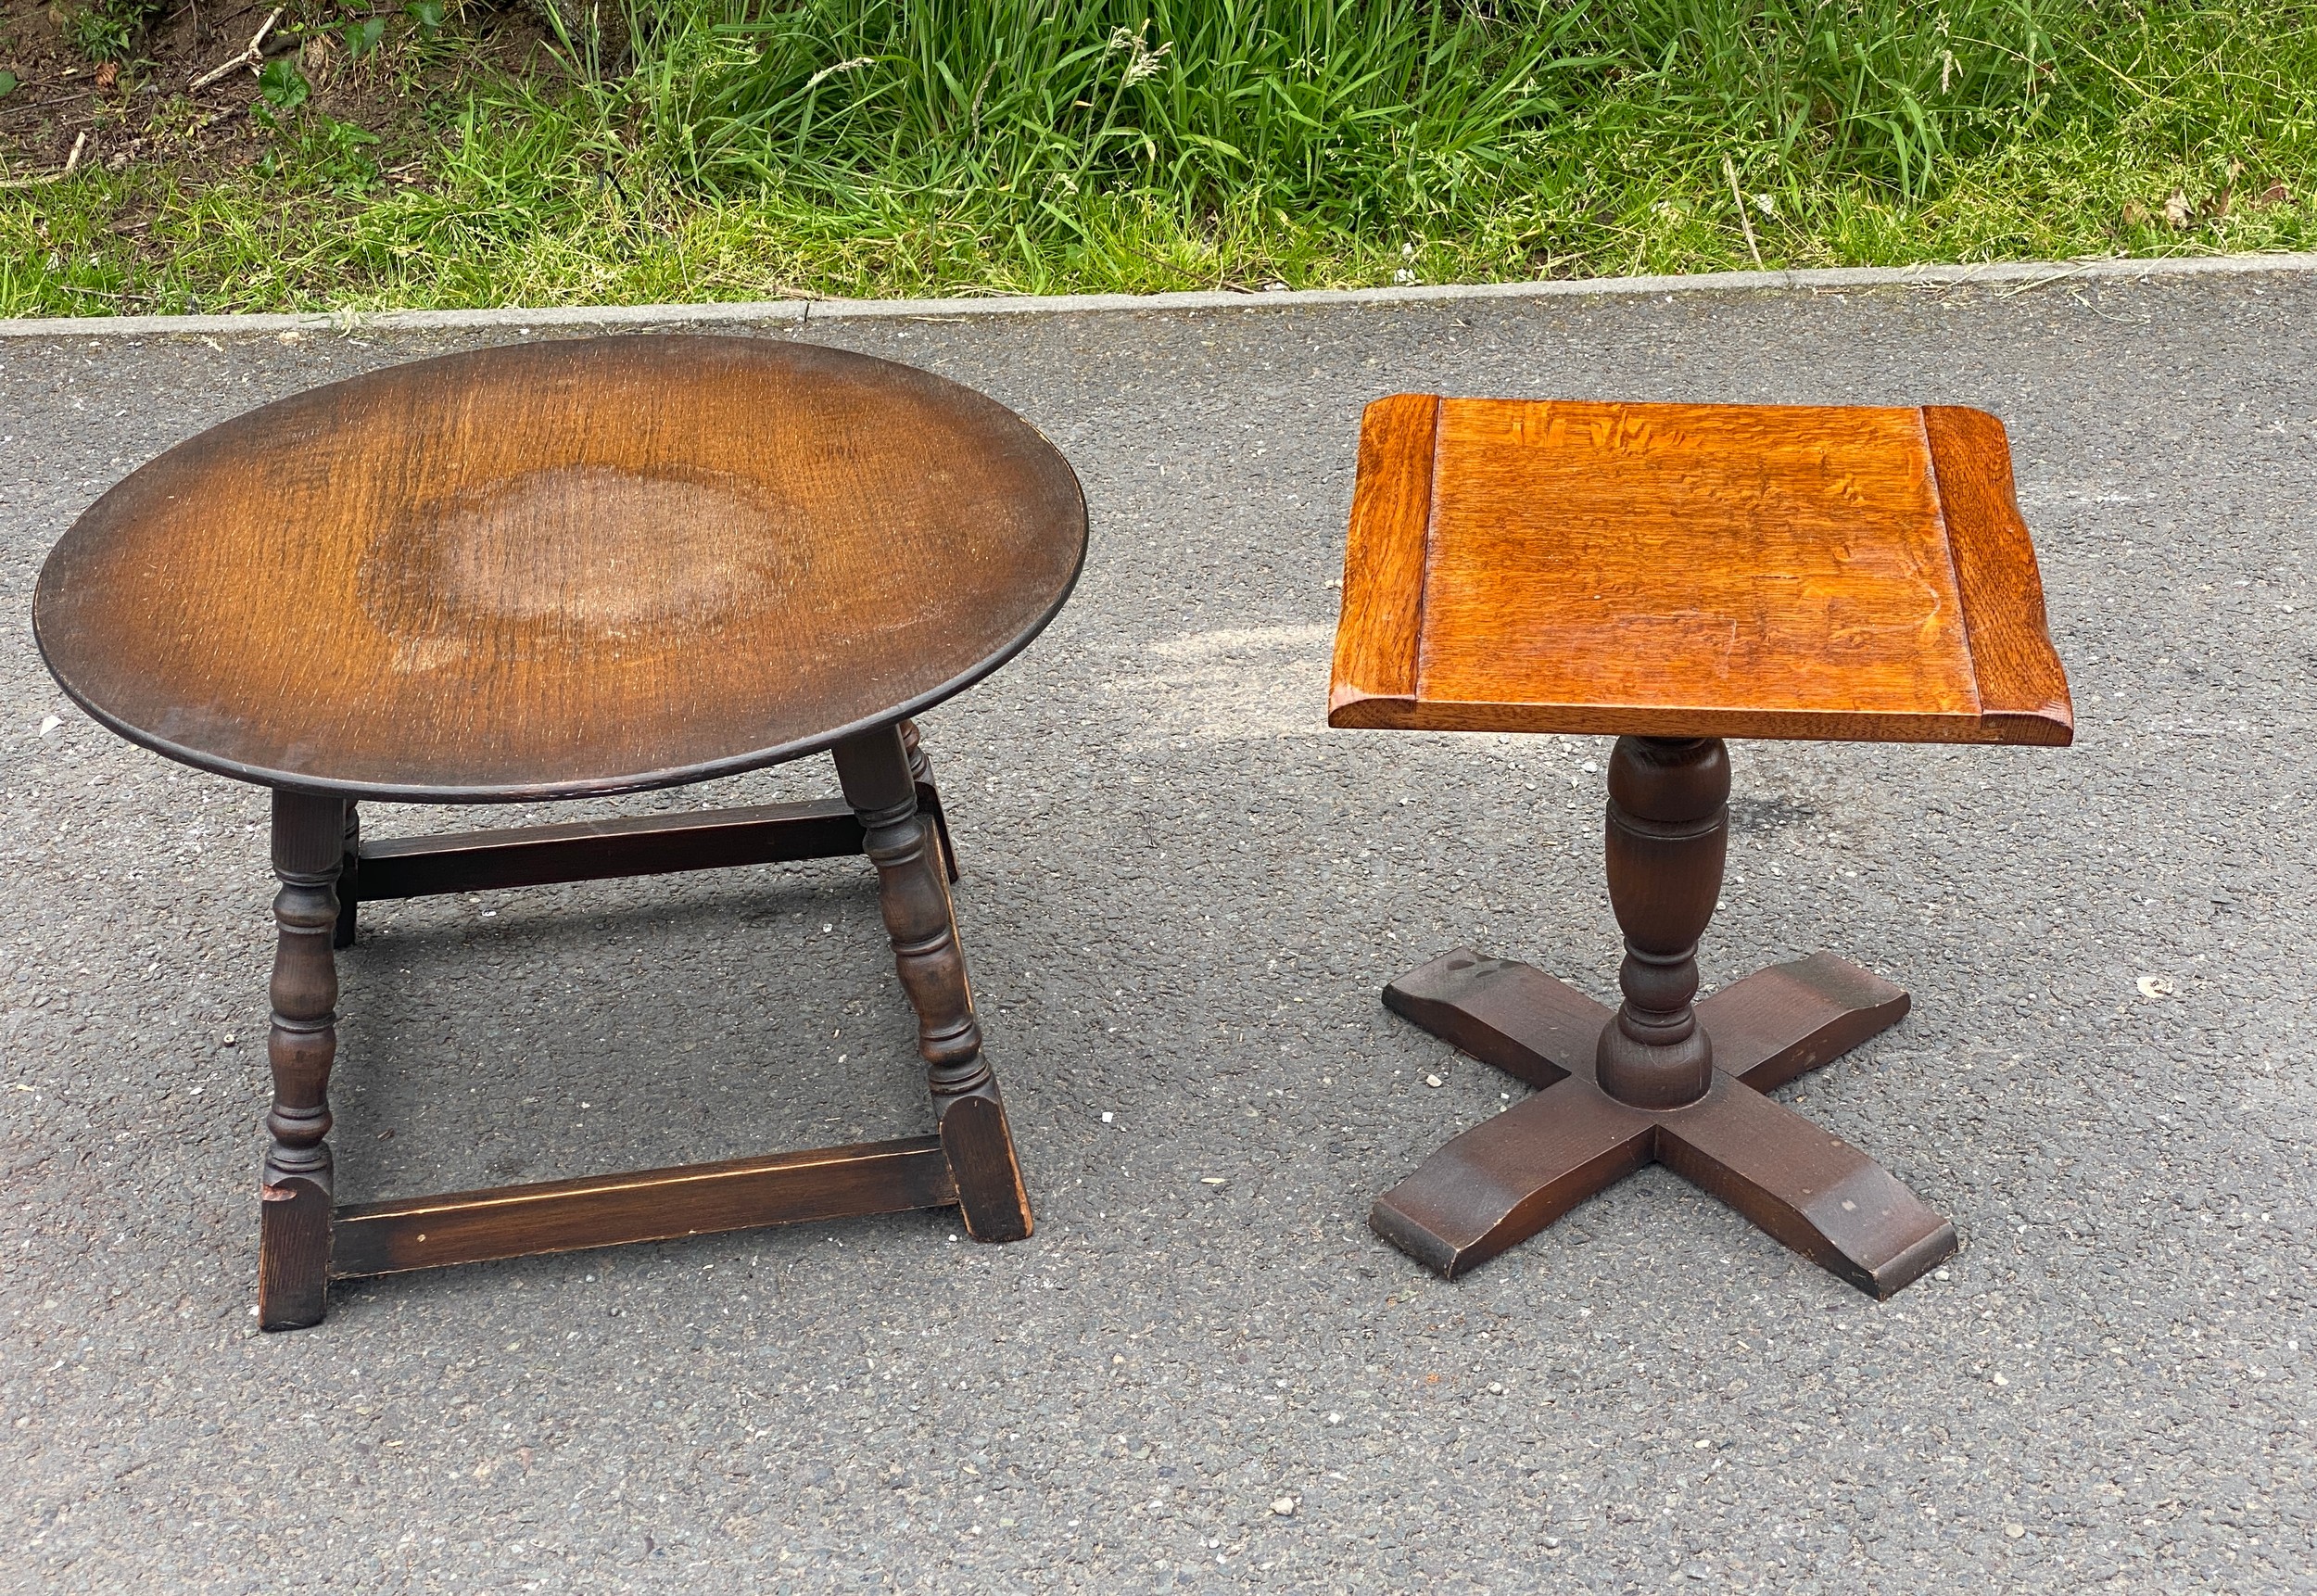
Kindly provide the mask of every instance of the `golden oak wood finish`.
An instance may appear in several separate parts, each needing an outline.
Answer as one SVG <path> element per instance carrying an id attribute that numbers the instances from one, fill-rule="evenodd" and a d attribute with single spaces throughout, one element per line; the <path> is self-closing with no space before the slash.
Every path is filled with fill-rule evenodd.
<path id="1" fill-rule="evenodd" d="M 2031 538 L 2017 505 L 2007 438 L 2000 422 L 1987 412 L 1961 407 L 1926 407 L 1922 412 L 1937 471 L 1943 513 L 1950 526 L 1968 526 L 1969 537 L 1950 538 L 1971 645 L 1983 719 L 2012 733 L 1994 741 L 2051 743 L 2051 727 L 2072 728 L 2071 707 L 2063 668 L 2048 640 L 2042 586 Z"/>
<path id="2" fill-rule="evenodd" d="M 2065 744 L 2072 733 L 2065 680 L 2047 639 L 2033 556 L 2015 504 L 2001 424 L 1980 412 L 1521 401 L 1394 396 L 1367 412 L 1329 716 L 1339 727 Z"/>
<path id="3" fill-rule="evenodd" d="M 918 371 L 841 351 L 759 339 L 648 336 L 516 346 L 390 368 L 259 409 L 171 450 L 101 498 L 52 552 L 36 590 L 35 632 L 57 678 L 102 722 L 164 754 L 272 787 L 277 944 L 269 1054 L 273 1085 L 260 1195 L 260 1325 L 277 1330 L 319 1323 L 331 1278 L 845 1215 L 949 1205 L 978 1241 L 1027 1236 L 1032 1218 L 995 1077 L 984 1055 L 948 886 L 956 867 L 931 766 L 906 714 L 953 694 L 1018 652 L 1066 601 L 1085 551 L 1085 507 L 1070 468 L 1034 430 L 990 399 Z M 867 854 L 919 1039 L 937 1135 L 393 1202 L 335 1206 L 328 1084 L 336 1048 L 336 949 L 356 943 L 361 901 Z M 832 754 L 845 799 L 363 842 L 357 800 L 471 802 L 592 794 L 690 781 L 821 751 Z"/>
<path id="4" fill-rule="evenodd" d="M 1330 699 L 1332 726 L 1614 734 L 1604 831 L 1609 893 L 1626 944 L 1614 1011 L 1534 968 L 1460 949 L 1386 986 L 1386 1004 L 1443 1040 L 1539 1089 L 1537 1096 L 1452 1140 L 1374 1205 L 1374 1230 L 1449 1276 L 1500 1253 L 1640 1165 L 1659 1160 L 1722 1198 L 1779 1239 L 1878 1298 L 1902 1288 L 1955 1250 L 1955 1229 L 1869 1159 L 1763 1096 L 1897 1022 L 1908 1007 L 1903 990 L 1826 953 L 1764 970 L 1698 1002 L 1697 946 L 1716 907 L 1727 850 L 1729 736 L 2066 744 L 2073 732 L 2066 678 L 2048 638 L 2033 551 L 2015 500 L 2001 424 L 1967 408 L 1833 409 L 1512 401 L 1400 395 L 1369 406 L 1363 428 Z"/>
<path id="5" fill-rule="evenodd" d="M 247 779 L 354 796 L 462 802 L 594 794 L 686 781 L 791 758 L 946 697 L 1001 664 L 1039 630 L 1070 592 L 1084 551 L 1084 504 L 1070 467 L 1033 428 L 991 399 L 928 374 L 850 352 L 764 338 L 637 336 L 500 348 L 391 367 L 266 405 L 169 450 L 99 499 L 52 552 L 35 594 L 35 629 L 52 671 L 89 712 L 124 735 L 185 762 Z"/>
<path id="6" fill-rule="evenodd" d="M 1406 395 L 1378 400 L 1367 407 L 1361 445 L 1357 494 L 1351 518 L 1334 672 L 1336 685 L 1331 708 L 1365 698 L 1411 699 L 1415 696 L 1424 576 L 1426 526 L 1432 509 L 1432 486 L 1441 400 L 1432 396 Z"/>

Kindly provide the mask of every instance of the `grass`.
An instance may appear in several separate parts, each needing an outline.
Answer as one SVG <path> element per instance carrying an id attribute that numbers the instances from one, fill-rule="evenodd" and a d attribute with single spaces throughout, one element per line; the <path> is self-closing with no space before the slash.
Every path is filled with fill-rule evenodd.
<path id="1" fill-rule="evenodd" d="M 372 74 L 413 109 L 384 140 L 282 84 L 255 112 L 260 160 L 205 178 L 166 159 L 169 100 L 157 112 L 156 159 L 0 193 L 0 314 L 553 303 L 1469 281 L 1739 267 L 1843 265 L 2317 247 L 2317 4 L 2230 0 L 660 0 L 595 41 L 563 32 L 549 71 L 461 70 L 458 29 L 399 30 L 341 72 Z"/>

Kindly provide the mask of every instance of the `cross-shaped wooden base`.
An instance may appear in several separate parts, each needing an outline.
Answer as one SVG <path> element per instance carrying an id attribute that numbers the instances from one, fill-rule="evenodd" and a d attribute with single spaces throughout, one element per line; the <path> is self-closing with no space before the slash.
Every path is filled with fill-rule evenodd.
<path id="1" fill-rule="evenodd" d="M 1889 1297 L 1953 1254 L 1955 1228 L 1865 1155 L 1765 1096 L 1896 1023 L 1909 1006 L 1905 992 L 1852 963 L 1824 953 L 1764 969 L 1699 1002 L 1696 1020 L 1713 1040 L 1715 1070 L 1704 1096 L 1679 1108 L 1651 1111 L 1618 1102 L 1597 1084 L 1593 1057 L 1614 1011 L 1532 966 L 1457 950 L 1387 985 L 1383 996 L 1395 1011 L 1471 1056 L 1541 1090 L 1449 1143 L 1374 1205 L 1371 1223 L 1385 1238 L 1445 1276 L 1454 1276 L 1525 1240 L 1598 1192 L 1656 1159 L 1727 1202 L 1781 1242 L 1879 1298 Z"/>

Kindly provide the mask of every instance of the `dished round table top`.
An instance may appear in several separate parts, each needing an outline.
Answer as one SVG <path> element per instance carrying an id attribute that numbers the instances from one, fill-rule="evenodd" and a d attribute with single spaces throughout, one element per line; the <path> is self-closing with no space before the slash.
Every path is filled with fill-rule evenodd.
<path id="1" fill-rule="evenodd" d="M 270 785 L 395 800 L 460 802 L 589 795 L 683 782 L 788 760 L 942 701 L 997 667 L 1032 640 L 1067 600 L 1085 552 L 1086 509 L 1072 470 L 1042 434 L 994 400 L 919 370 L 850 352 L 769 338 L 633 335 L 498 348 L 386 368 L 259 408 L 172 448 L 108 491 L 67 532 L 42 570 L 33 615 L 40 648 L 61 686 L 96 718 L 129 739 L 191 765 Z"/>

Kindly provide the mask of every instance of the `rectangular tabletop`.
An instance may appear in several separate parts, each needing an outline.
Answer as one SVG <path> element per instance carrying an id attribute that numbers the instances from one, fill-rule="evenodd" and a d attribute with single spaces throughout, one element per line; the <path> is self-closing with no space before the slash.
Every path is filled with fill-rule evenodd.
<path id="1" fill-rule="evenodd" d="M 2034 552 L 2012 494 L 2008 448 L 1999 421 L 1977 410 L 1724 406 L 1462 399 L 1401 394 L 1366 411 L 1336 647 L 1330 724 L 1351 727 L 2066 744 L 2072 733 L 2065 676 L 2047 638 Z"/>

